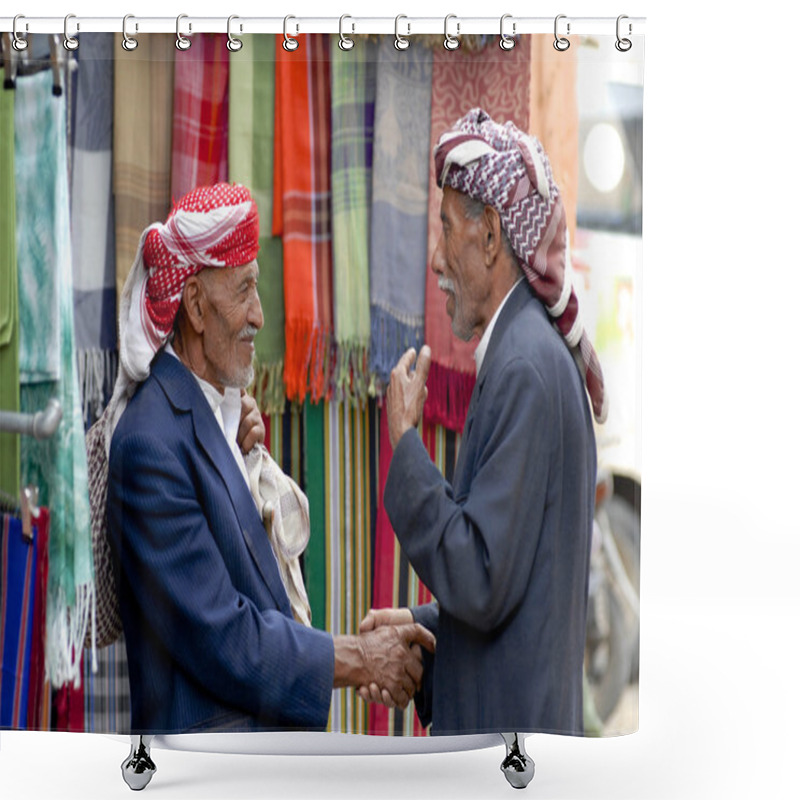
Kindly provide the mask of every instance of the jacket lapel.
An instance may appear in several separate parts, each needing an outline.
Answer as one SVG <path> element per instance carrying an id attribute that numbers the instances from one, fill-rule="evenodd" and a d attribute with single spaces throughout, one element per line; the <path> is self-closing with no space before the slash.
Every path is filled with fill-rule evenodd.
<path id="1" fill-rule="evenodd" d="M 528 300 L 531 292 L 527 282 L 524 278 L 512 291 L 498 317 L 496 322 L 473 389 L 463 430 L 461 444 L 454 471 L 453 480 L 454 487 L 459 485 L 467 451 L 466 445 L 476 415 L 481 393 L 489 370 L 493 354 L 500 345 L 504 333 L 511 321 Z"/>
<path id="2" fill-rule="evenodd" d="M 153 364 L 152 369 L 174 407 L 191 413 L 196 442 L 219 476 L 226 489 L 246 545 L 267 587 L 280 610 L 291 615 L 289 599 L 279 573 L 278 565 L 253 499 L 216 419 L 197 382 L 186 367 L 172 356 L 161 354 Z"/>

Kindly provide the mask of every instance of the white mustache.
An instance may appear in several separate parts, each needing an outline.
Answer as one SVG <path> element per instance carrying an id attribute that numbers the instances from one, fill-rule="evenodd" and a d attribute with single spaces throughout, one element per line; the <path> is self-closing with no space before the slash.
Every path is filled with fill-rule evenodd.
<path id="1" fill-rule="evenodd" d="M 259 329 L 254 326 L 249 325 L 240 332 L 239 336 L 239 340 L 253 339 L 257 334 Z"/>
<path id="2" fill-rule="evenodd" d="M 438 279 L 438 287 L 440 290 L 452 293 L 455 291 L 454 282 L 450 279 L 440 276 Z"/>

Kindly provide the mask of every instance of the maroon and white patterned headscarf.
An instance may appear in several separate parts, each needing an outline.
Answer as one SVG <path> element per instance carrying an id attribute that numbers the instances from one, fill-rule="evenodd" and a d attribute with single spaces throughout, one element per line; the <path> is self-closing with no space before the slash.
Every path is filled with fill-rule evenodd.
<path id="1" fill-rule="evenodd" d="M 477 108 L 470 111 L 439 139 L 434 154 L 437 181 L 440 188 L 446 185 L 498 210 L 504 231 L 534 292 L 544 305 L 571 351 L 584 378 L 595 418 L 599 424 L 606 420 L 608 409 L 600 363 L 582 323 L 577 300 L 567 269 L 567 228 L 565 211 L 548 159 L 541 144 L 536 138 L 521 131 L 511 122 L 501 125 L 493 121 L 485 111 Z"/>

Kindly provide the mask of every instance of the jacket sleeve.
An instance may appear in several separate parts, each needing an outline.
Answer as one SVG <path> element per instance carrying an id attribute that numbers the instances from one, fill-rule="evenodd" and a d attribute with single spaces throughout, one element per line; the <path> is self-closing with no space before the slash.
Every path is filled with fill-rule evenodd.
<path id="1" fill-rule="evenodd" d="M 486 387 L 468 436 L 477 437 L 477 457 L 467 495 L 458 498 L 429 457 L 415 429 L 406 432 L 398 443 L 391 462 L 383 501 L 401 546 L 423 582 L 427 585 L 444 611 L 484 633 L 501 625 L 520 603 L 527 588 L 546 505 L 555 499 L 546 497 L 547 476 L 553 454 L 553 399 L 536 367 L 521 359 L 513 359 L 506 365 L 495 384 L 503 389 L 490 393 Z"/>
<path id="2" fill-rule="evenodd" d="M 292 727 L 324 728 L 327 722 L 333 683 L 334 654 L 331 635 L 298 624 L 273 608 L 259 609 L 235 588 L 201 504 L 215 501 L 211 498 L 197 498 L 188 465 L 157 434 L 138 432 L 114 439 L 109 462 L 109 536 L 135 603 L 136 613 L 147 615 L 147 625 L 177 664 L 212 696 L 251 715 Z"/>
<path id="3" fill-rule="evenodd" d="M 433 670 L 436 656 L 423 649 L 422 653 L 423 659 L 423 676 L 421 688 L 415 695 L 414 700 L 415 709 L 422 725 L 426 727 L 432 723 L 433 699 Z M 438 629 L 439 608 L 435 601 L 424 605 L 412 607 L 411 609 L 414 621 L 429 629 L 436 637 Z"/>

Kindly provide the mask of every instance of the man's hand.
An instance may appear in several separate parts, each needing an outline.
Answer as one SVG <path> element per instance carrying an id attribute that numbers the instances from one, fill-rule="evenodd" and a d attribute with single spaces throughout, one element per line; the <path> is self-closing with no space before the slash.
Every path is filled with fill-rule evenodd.
<path id="1" fill-rule="evenodd" d="M 248 395 L 242 389 L 242 406 L 239 429 L 237 435 L 237 441 L 242 452 L 246 454 L 257 444 L 264 444 L 266 432 L 263 420 L 254 398 Z"/>
<path id="2" fill-rule="evenodd" d="M 417 359 L 415 349 L 410 348 L 404 353 L 391 373 L 390 382 L 386 395 L 389 435 L 393 450 L 402 436 L 408 429 L 416 427 L 421 419 L 427 392 L 426 382 L 431 362 L 431 350 L 424 344 Z M 416 369 L 412 371 L 412 368 L 416 357 Z"/>
<path id="3" fill-rule="evenodd" d="M 414 623 L 413 614 L 409 608 L 383 608 L 381 609 L 371 609 L 360 623 L 359 630 L 362 634 L 382 626 L 391 625 L 401 625 Z"/>
<path id="4" fill-rule="evenodd" d="M 398 626 L 385 625 L 358 636 L 339 636 L 334 639 L 335 658 L 334 688 L 345 686 L 366 687 L 373 684 L 382 688 L 381 701 L 392 707 L 405 708 L 421 685 L 423 669 L 421 647 L 431 652 L 435 651 L 435 639 L 429 631 L 420 625 L 412 623 Z"/>
<path id="5" fill-rule="evenodd" d="M 359 632 L 362 634 L 382 626 L 410 624 L 414 622 L 413 615 L 409 608 L 385 608 L 381 609 L 371 609 L 360 623 Z M 390 708 L 395 707 L 390 694 L 386 689 L 382 689 L 377 683 L 373 682 L 366 686 L 361 686 L 358 690 L 359 696 L 366 702 L 381 703 Z M 419 649 L 419 645 L 413 645 L 412 650 Z"/>

